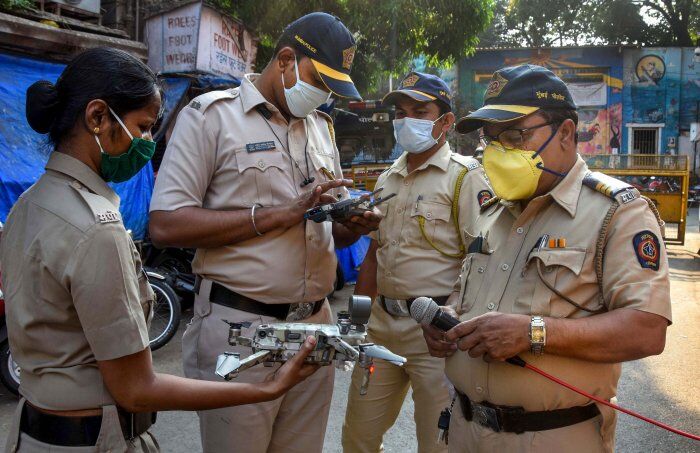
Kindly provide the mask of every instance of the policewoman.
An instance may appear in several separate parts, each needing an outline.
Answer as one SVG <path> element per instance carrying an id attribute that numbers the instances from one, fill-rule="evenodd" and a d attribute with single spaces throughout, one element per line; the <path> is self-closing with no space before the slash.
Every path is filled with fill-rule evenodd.
<path id="1" fill-rule="evenodd" d="M 576 151 L 577 110 L 566 84 L 547 69 L 532 64 L 496 70 L 485 94 L 484 106 L 458 122 L 457 131 L 464 133 L 483 127 L 484 152 L 483 165 L 496 197 L 484 206 L 472 233 L 478 246 L 467 255 L 458 290 L 449 301 L 462 322 L 446 334 L 444 344 L 442 333 L 430 328 L 424 332 L 433 355 L 447 356 L 446 373 L 458 393 L 449 428 L 449 449 L 455 452 L 528 452 L 532 451 L 607 452 L 613 451 L 616 415 L 606 406 L 600 405 L 527 369 L 503 361 L 518 354 L 523 360 L 600 398 L 614 400 L 622 362 L 662 353 L 671 316 L 668 263 L 662 236 L 662 223 L 653 204 L 620 180 L 590 171 Z"/>
<path id="2" fill-rule="evenodd" d="M 257 385 L 201 382 L 153 372 L 147 328 L 154 296 L 143 271 L 139 255 L 122 222 L 119 212 L 119 198 L 107 183 L 127 181 L 148 163 L 156 147 L 150 135 L 161 109 L 161 94 L 155 74 L 144 64 L 123 51 L 101 47 L 81 53 L 64 70 L 55 85 L 47 81 L 37 82 L 27 89 L 26 116 L 32 129 L 48 136 L 52 149 L 44 175 L 20 197 L 8 216 L 0 245 L 9 339 L 12 355 L 22 371 L 19 402 L 6 444 L 7 452 L 158 452 L 158 443 L 149 431 L 158 410 L 196 410 L 275 399 L 316 369 L 300 362 L 313 346 L 308 341 L 297 358 L 284 366 L 275 377 Z"/>
<path id="3" fill-rule="evenodd" d="M 261 74 L 247 74 L 237 89 L 210 92 L 193 100 L 179 115 L 158 176 L 151 205 L 150 237 L 158 244 L 198 248 L 192 267 L 198 276 L 193 319 L 183 337 L 184 374 L 197 379 L 218 380 L 214 372 L 218 355 L 227 348 L 246 357 L 252 353 L 249 347 L 229 348 L 227 327 L 223 320 L 252 323 L 242 334 L 249 337 L 260 324 L 286 321 L 328 323 L 332 321 L 327 295 L 332 292 L 336 274 L 335 247 L 347 246 L 376 227 L 380 217 L 377 209 L 343 223 L 316 223 L 304 220 L 304 213 L 317 204 L 347 198 L 349 181 L 343 179 L 331 118 L 317 109 L 332 96 L 361 99 L 349 75 L 355 51 L 355 40 L 339 19 L 326 13 L 311 13 L 288 25 L 279 39 L 273 56 Z M 271 403 L 199 412 L 202 441 L 204 452 L 321 452 L 333 388 L 333 367 L 324 367 L 304 384 L 280 399 Z M 256 382 L 271 369 L 260 366 L 240 372 L 239 382 Z"/>
<path id="4" fill-rule="evenodd" d="M 398 194 L 380 208 L 385 216 L 373 238 L 359 274 L 355 292 L 375 298 L 368 328 L 368 340 L 380 344 L 409 359 L 402 368 L 378 361 L 366 395 L 359 395 L 364 373 L 358 368 L 354 371 L 348 395 L 348 403 L 342 438 L 344 451 L 373 453 L 381 451 L 383 434 L 394 424 L 409 388 L 414 402 L 418 451 L 423 453 L 446 451 L 446 445 L 438 440 L 438 419 L 442 410 L 449 406 L 448 384 L 444 376 L 444 361 L 430 356 L 419 325 L 410 317 L 408 306 L 416 297 L 428 296 L 444 304 L 452 291 L 468 246 L 464 231 L 471 231 L 481 205 L 493 196 L 480 165 L 474 158 L 459 155 L 451 150 L 446 136 L 456 120 L 451 110 L 451 92 L 445 81 L 431 74 L 411 72 L 403 80 L 398 89 L 386 95 L 382 103 L 395 106 L 394 132 L 397 144 L 405 152 L 379 177 L 375 189 L 383 189 L 383 195 Z"/>

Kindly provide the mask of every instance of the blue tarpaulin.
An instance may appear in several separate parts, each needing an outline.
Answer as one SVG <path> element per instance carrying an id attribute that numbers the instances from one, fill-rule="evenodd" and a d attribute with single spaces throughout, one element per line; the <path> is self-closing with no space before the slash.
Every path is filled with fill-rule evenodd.
<path id="1" fill-rule="evenodd" d="M 359 268 L 365 257 L 371 241 L 369 237 L 365 236 L 361 236 L 359 240 L 350 246 L 336 250 L 336 255 L 342 269 L 346 283 L 352 283 L 356 282 Z M 349 189 L 351 198 L 358 198 L 369 193 L 368 191 Z"/>
<path id="2" fill-rule="evenodd" d="M 55 82 L 65 66 L 60 64 L 0 53 L 0 221 L 4 222 L 12 206 L 21 194 L 33 184 L 43 173 L 50 151 L 47 142 L 47 137 L 34 132 L 27 123 L 25 117 L 25 102 L 26 90 L 34 81 L 45 80 Z M 132 230 L 135 239 L 141 239 L 145 236 L 148 218 L 148 209 L 153 187 L 153 173 L 151 165 L 146 165 L 142 171 L 128 182 L 112 185 L 121 198 L 121 205 L 120 209 L 126 228 Z"/>

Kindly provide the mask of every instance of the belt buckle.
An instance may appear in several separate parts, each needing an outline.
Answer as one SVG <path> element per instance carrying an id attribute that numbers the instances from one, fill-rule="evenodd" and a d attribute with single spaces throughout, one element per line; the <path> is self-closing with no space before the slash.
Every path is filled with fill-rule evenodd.
<path id="1" fill-rule="evenodd" d="M 483 426 L 491 429 L 495 432 L 501 432 L 501 425 L 499 422 L 498 414 L 496 409 L 476 403 L 472 403 L 472 420 Z"/>
<path id="2" fill-rule="evenodd" d="M 303 302 L 301 303 L 294 303 L 290 304 L 289 310 L 287 315 L 285 319 L 288 322 L 294 322 L 299 321 L 305 319 L 309 317 L 313 314 L 313 310 L 315 306 L 315 302 Z"/>
<path id="3" fill-rule="evenodd" d="M 410 316 L 410 313 L 408 309 L 407 302 L 404 300 L 400 300 L 383 297 L 385 307 L 387 312 L 393 316 L 406 317 Z"/>

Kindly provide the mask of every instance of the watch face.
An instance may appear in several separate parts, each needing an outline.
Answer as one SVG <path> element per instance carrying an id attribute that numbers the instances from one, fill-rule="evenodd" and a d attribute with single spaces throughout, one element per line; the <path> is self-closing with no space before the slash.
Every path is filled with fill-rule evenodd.
<path id="1" fill-rule="evenodd" d="M 544 341 L 544 334 L 543 329 L 539 328 L 533 328 L 532 331 L 531 336 L 533 344 L 534 343 L 543 343 Z"/>

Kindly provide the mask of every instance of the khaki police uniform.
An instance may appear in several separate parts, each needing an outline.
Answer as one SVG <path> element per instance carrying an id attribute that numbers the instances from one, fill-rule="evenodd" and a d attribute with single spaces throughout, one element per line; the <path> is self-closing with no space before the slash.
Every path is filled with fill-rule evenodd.
<path id="1" fill-rule="evenodd" d="M 266 206 L 286 205 L 332 175 L 343 178 L 330 118 L 317 110 L 304 119 L 293 118 L 288 122 L 277 109 L 264 98 L 253 84 L 257 74 L 244 77 L 240 88 L 207 93 L 197 98 L 181 111 L 156 181 L 150 211 L 171 211 L 190 206 L 216 210 L 249 209 L 256 203 Z M 237 310 L 209 302 L 212 281 L 250 299 L 269 304 L 309 302 L 323 299 L 332 292 L 335 277 L 336 261 L 330 223 L 301 222 L 288 229 L 278 229 L 233 245 L 197 250 L 192 270 L 204 279 L 194 303 L 194 316 L 183 337 L 183 357 L 185 374 L 190 378 L 221 381 L 214 373 L 217 356 L 225 351 L 239 352 L 243 358 L 251 354 L 250 348 L 228 346 L 228 327 L 221 319 L 238 322 L 248 321 L 253 324 L 242 333 L 250 337 L 258 325 L 281 320 Z M 271 402 L 199 412 L 203 451 L 212 452 L 321 451 L 332 393 L 334 373 L 332 367 L 324 367 L 282 397 Z M 261 382 L 276 369 L 258 366 L 241 373 L 236 382 Z M 328 323 L 332 321 L 330 307 L 326 300 L 320 311 L 303 321 Z M 328 193 L 347 198 L 347 190 L 340 187 Z M 306 176 L 315 176 L 315 184 L 299 187 Z M 308 174 L 305 160 L 305 149 L 309 160 Z M 258 110 L 262 107 L 269 120 Z"/>
<path id="2" fill-rule="evenodd" d="M 403 154 L 393 165 L 378 178 L 376 188 L 383 188 L 382 194 L 386 196 L 395 192 L 397 196 L 378 206 L 384 216 L 378 230 L 370 234 L 377 243 L 377 293 L 390 299 L 407 299 L 422 296 L 449 296 L 459 275 L 461 260 L 459 235 L 471 230 L 472 223 L 479 214 L 480 205 L 492 196 L 481 167 L 476 160 L 452 152 L 446 142 L 428 161 L 410 173 L 407 169 L 407 153 Z M 440 413 L 450 402 L 443 360 L 430 356 L 420 327 L 411 317 L 391 315 L 378 299 L 373 305 L 368 328 L 368 341 L 383 345 L 408 359 L 402 368 L 377 360 L 366 396 L 359 393 L 363 373 L 357 367 L 353 373 L 343 434 L 343 447 L 346 452 L 379 452 L 382 448 L 382 436 L 395 422 L 409 388 L 413 391 L 418 448 L 420 452 L 446 451 L 445 443 L 438 443 L 437 423 Z M 458 198 L 460 232 L 456 229 L 452 208 L 455 194 Z M 424 236 L 419 225 L 419 217 L 424 219 Z"/>
<path id="3" fill-rule="evenodd" d="M 123 225 L 118 209 L 120 197 L 94 172 L 79 160 L 59 152 L 52 152 L 46 167 L 47 171 L 15 204 L 6 222 L 0 249 L 0 260 L 3 264 L 3 287 L 7 302 L 7 326 L 13 357 L 22 370 L 20 393 L 23 397 L 18 406 L 6 447 L 8 452 L 43 452 L 47 451 L 76 452 L 155 452 L 159 449 L 154 437 L 147 432 L 132 440 L 126 440 L 119 423 L 115 402 L 104 383 L 96 362 L 115 359 L 143 351 L 149 344 L 147 321 L 151 314 L 154 295 L 143 272 L 139 254 Z M 20 432 L 20 414 L 25 403 L 47 410 L 66 411 L 102 408 L 103 414 L 100 434 L 95 447 L 59 447 L 48 445 Z"/>
<path id="4" fill-rule="evenodd" d="M 547 283 L 567 298 L 591 310 L 635 309 L 660 315 L 671 321 L 670 296 L 667 259 L 657 218 L 645 200 L 631 186 L 612 198 L 609 184 L 625 185 L 611 178 L 601 184 L 583 184 L 588 169 L 581 157 L 564 179 L 548 194 L 535 198 L 521 211 L 519 204 L 500 202 L 484 209 L 472 234 L 485 237 L 482 252 L 467 255 L 460 278 L 460 298 L 456 309 L 462 321 L 493 311 L 561 318 L 581 318 L 593 315 L 578 309 L 551 291 L 538 276 L 538 264 Z M 589 405 L 591 401 L 526 369 L 501 362 L 489 363 L 459 351 L 446 360 L 446 373 L 456 388 L 476 403 L 486 401 L 496 405 L 521 406 L 526 411 L 543 411 Z M 449 429 L 449 448 L 455 452 L 528 452 L 543 451 L 596 452 L 613 450 L 616 416 L 613 410 L 599 404 L 600 416 L 567 427 L 537 432 L 513 433 L 498 433 L 477 423 L 465 421 L 457 401 Z M 622 364 L 597 363 L 546 353 L 542 355 L 520 354 L 525 361 L 590 393 L 606 399 L 614 399 Z M 596 273 L 596 245 L 606 216 L 615 200 L 619 205 L 609 222 L 603 257 L 602 292 Z M 566 240 L 562 247 L 532 248 L 544 234 Z"/>

